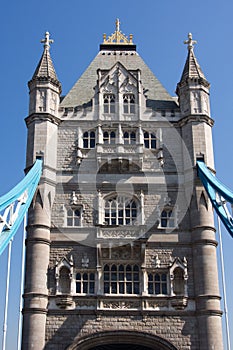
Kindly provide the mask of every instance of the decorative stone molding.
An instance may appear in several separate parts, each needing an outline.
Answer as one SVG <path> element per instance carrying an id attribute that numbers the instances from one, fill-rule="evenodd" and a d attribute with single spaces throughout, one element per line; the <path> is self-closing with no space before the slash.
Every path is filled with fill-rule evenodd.
<path id="1" fill-rule="evenodd" d="M 56 299 L 56 304 L 59 308 L 63 309 L 67 309 L 72 307 L 73 305 L 73 300 L 72 296 L 68 295 L 60 295 L 62 296 L 57 296 Z"/>
<path id="2" fill-rule="evenodd" d="M 170 303 L 171 301 L 171 306 L 177 310 L 182 310 L 186 308 L 188 304 L 188 297 L 184 296 L 175 296 L 171 298 Z"/>

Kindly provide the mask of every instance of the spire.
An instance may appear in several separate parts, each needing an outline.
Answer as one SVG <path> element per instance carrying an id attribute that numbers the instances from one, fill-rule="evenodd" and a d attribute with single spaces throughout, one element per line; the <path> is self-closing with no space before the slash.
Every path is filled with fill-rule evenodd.
<path id="1" fill-rule="evenodd" d="M 188 55 L 186 61 L 183 72 L 181 78 L 179 85 L 180 84 L 187 82 L 187 79 L 200 79 L 208 85 L 209 85 L 198 63 L 194 53 L 194 45 L 198 42 L 192 39 L 192 35 L 190 32 L 188 35 L 188 40 L 183 41 L 185 42 L 183 43 L 187 45 L 188 53 Z"/>
<path id="2" fill-rule="evenodd" d="M 60 82 L 59 82 L 54 68 L 49 49 L 50 49 L 50 44 L 54 42 L 53 41 L 50 37 L 50 33 L 46 31 L 45 36 L 45 38 L 41 40 L 41 43 L 43 43 L 44 49 L 42 56 L 36 69 L 34 73 L 31 81 L 38 80 L 49 80 L 56 84 L 60 86 Z"/>

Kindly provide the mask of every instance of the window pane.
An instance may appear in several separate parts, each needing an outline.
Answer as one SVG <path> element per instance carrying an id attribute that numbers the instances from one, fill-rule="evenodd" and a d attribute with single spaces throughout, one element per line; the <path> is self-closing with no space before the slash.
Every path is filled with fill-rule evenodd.
<path id="1" fill-rule="evenodd" d="M 94 294 L 95 288 L 95 283 L 94 282 L 90 282 L 90 284 L 89 293 Z"/>
<path id="2" fill-rule="evenodd" d="M 148 283 L 148 292 L 149 294 L 153 294 L 153 283 Z"/>
<path id="3" fill-rule="evenodd" d="M 119 271 L 124 271 L 124 266 L 122 265 L 119 266 Z"/>
<path id="4" fill-rule="evenodd" d="M 130 112 L 131 114 L 135 114 L 135 105 L 131 103 L 130 106 Z"/>
<path id="5" fill-rule="evenodd" d="M 124 113 L 127 114 L 128 112 L 128 104 L 126 103 L 124 103 L 123 108 Z"/>
<path id="6" fill-rule="evenodd" d="M 144 140 L 144 142 L 145 148 L 149 148 L 149 140 Z"/>
<path id="7" fill-rule="evenodd" d="M 110 287 L 108 282 L 105 282 L 104 285 L 104 293 L 109 293 L 110 291 Z"/>
<path id="8" fill-rule="evenodd" d="M 87 282 L 83 282 L 83 293 L 88 293 L 88 283 Z"/>
<path id="9" fill-rule="evenodd" d="M 80 226 L 80 218 L 75 217 L 74 222 L 74 226 Z"/>
<path id="10" fill-rule="evenodd" d="M 130 283 L 126 283 L 126 293 L 128 294 L 132 294 L 132 284 Z"/>
<path id="11" fill-rule="evenodd" d="M 162 294 L 167 294 L 167 285 L 163 283 L 162 286 Z"/>
<path id="12" fill-rule="evenodd" d="M 95 148 L 95 139 L 90 139 L 90 148 Z"/>
<path id="13" fill-rule="evenodd" d="M 111 285 L 111 293 L 116 294 L 117 292 L 117 283 L 116 282 L 112 282 Z"/>
<path id="14" fill-rule="evenodd" d="M 126 279 L 127 281 L 131 281 L 132 279 L 132 274 L 131 273 L 127 273 L 126 275 Z"/>
<path id="15" fill-rule="evenodd" d="M 134 283 L 134 294 L 139 294 L 139 283 Z"/>
<path id="16" fill-rule="evenodd" d="M 76 280 L 81 280 L 81 275 L 82 274 L 78 273 L 76 275 Z"/>
<path id="17" fill-rule="evenodd" d="M 124 294 L 124 283 L 120 282 L 119 285 L 119 292 L 120 294 Z"/>
<path id="18" fill-rule="evenodd" d="M 104 113 L 108 113 L 108 104 L 104 104 Z"/>
<path id="19" fill-rule="evenodd" d="M 109 281 L 109 273 L 104 273 L 104 279 L 105 281 Z"/>
<path id="20" fill-rule="evenodd" d="M 156 140 L 151 140 L 151 147 L 152 149 L 156 149 Z"/>
<path id="21" fill-rule="evenodd" d="M 153 275 L 151 274 L 148 275 L 148 280 L 151 281 L 153 281 Z"/>
<path id="22" fill-rule="evenodd" d="M 155 283 L 155 294 L 160 294 L 160 284 L 159 283 Z"/>
<path id="23" fill-rule="evenodd" d="M 112 271 L 117 271 L 117 269 L 116 265 L 112 265 L 111 270 Z"/>
<path id="24" fill-rule="evenodd" d="M 111 103 L 110 106 L 110 113 L 115 113 L 115 104 Z"/>
<path id="25" fill-rule="evenodd" d="M 76 282 L 76 293 L 81 293 L 81 282 Z"/>
<path id="26" fill-rule="evenodd" d="M 73 226 L 73 219 L 71 218 L 67 218 L 67 226 Z"/>

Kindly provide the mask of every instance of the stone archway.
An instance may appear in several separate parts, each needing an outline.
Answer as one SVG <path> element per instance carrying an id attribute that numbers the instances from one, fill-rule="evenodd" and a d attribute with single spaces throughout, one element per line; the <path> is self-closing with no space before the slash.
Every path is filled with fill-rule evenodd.
<path id="1" fill-rule="evenodd" d="M 161 337 L 143 332 L 117 330 L 115 331 L 109 331 L 92 334 L 84 337 L 80 339 L 67 348 L 67 350 L 177 350 L 177 348 L 169 342 Z"/>

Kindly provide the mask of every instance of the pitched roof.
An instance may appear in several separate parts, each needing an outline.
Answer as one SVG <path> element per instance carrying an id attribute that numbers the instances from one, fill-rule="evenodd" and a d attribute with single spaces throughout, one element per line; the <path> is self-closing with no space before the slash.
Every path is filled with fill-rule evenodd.
<path id="1" fill-rule="evenodd" d="M 37 78 L 43 78 L 41 79 L 49 78 L 54 81 L 57 82 L 59 82 L 54 68 L 52 60 L 50 54 L 49 49 L 45 47 L 44 51 L 36 69 L 33 75 L 32 80 L 36 79 Z"/>
<path id="2" fill-rule="evenodd" d="M 98 78 L 97 73 L 97 69 L 110 70 L 118 61 L 128 70 L 141 70 L 141 78 L 142 84 L 146 91 L 147 100 L 151 100 L 151 104 L 156 108 L 177 108 L 177 105 L 173 98 L 166 90 L 136 51 L 127 51 L 123 49 L 121 51 L 118 46 L 115 50 L 111 47 L 110 51 L 102 49 L 97 55 L 86 70 L 61 102 L 61 107 L 75 107 L 89 102 L 93 98 L 94 94 L 93 88 L 96 86 L 96 82 Z"/>
<path id="3" fill-rule="evenodd" d="M 202 71 L 200 66 L 198 63 L 193 51 L 193 49 L 188 50 L 188 54 L 184 68 L 181 78 L 180 82 L 188 80 L 186 79 L 189 78 L 201 78 L 205 80 L 207 80 L 206 79 L 203 72 Z"/>

